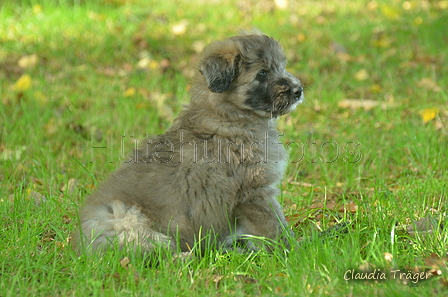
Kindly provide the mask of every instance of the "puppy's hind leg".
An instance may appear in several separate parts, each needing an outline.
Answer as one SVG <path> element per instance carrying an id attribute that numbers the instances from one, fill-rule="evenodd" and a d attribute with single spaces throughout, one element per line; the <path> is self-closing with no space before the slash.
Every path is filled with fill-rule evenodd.
<path id="1" fill-rule="evenodd" d="M 152 250 L 157 246 L 165 246 L 169 248 L 174 244 L 170 237 L 164 234 L 154 231 L 151 227 L 151 222 L 147 216 L 136 206 L 128 206 L 119 200 L 115 200 L 107 205 L 102 205 L 93 209 L 85 209 L 81 219 L 81 227 L 83 234 L 87 240 L 87 250 L 93 251 L 104 248 L 112 244 L 116 240 L 119 246 L 123 247 L 128 244 L 133 244 L 135 248 L 137 246 L 144 252 L 148 252 Z"/>
<path id="2" fill-rule="evenodd" d="M 227 239 L 227 246 L 233 242 L 241 243 L 249 250 L 259 250 L 260 245 L 256 243 L 261 243 L 265 250 L 272 251 L 274 247 L 279 245 L 289 250 L 288 238 L 293 235 L 286 221 L 280 205 L 275 198 L 268 198 L 265 200 L 261 199 L 240 204 L 236 207 L 233 214 L 236 220 L 236 228 L 234 236 Z"/>

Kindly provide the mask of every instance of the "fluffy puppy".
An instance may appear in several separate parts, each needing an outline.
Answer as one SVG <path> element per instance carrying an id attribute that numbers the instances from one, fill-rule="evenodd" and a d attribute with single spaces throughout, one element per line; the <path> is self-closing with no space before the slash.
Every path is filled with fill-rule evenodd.
<path id="1" fill-rule="evenodd" d="M 278 42 L 270 37 L 256 33 L 248 33 L 212 43 L 204 50 L 199 65 L 199 72 L 191 89 L 191 100 L 167 131 L 146 141 L 133 155 L 133 159 L 114 172 L 86 201 L 80 213 L 80 231 L 76 243 L 92 251 L 104 248 L 116 241 L 121 246 L 130 243 L 137 245 L 144 251 L 151 251 L 155 246 L 162 245 L 174 250 L 189 251 L 206 236 L 212 236 L 213 241 L 223 246 L 230 246 L 237 241 L 245 242 L 247 248 L 255 248 L 250 238 L 262 237 L 278 242 L 286 242 L 286 234 L 290 232 L 280 205 L 276 199 L 279 192 L 278 185 L 284 173 L 286 162 L 286 152 L 279 140 L 279 134 L 276 128 L 276 118 L 293 110 L 303 100 L 303 89 L 299 80 L 285 70 L 286 58 Z"/>

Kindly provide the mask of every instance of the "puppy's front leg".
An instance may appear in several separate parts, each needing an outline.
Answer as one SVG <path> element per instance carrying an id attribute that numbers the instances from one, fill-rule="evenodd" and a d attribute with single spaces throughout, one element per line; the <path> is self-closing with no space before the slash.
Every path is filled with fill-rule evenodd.
<path id="1" fill-rule="evenodd" d="M 274 197 L 265 199 L 249 201 L 240 204 L 235 207 L 233 215 L 236 223 L 236 228 L 234 236 L 226 242 L 230 245 L 232 241 L 243 242 L 248 250 L 256 250 L 258 249 L 251 238 L 251 236 L 262 237 L 272 240 L 276 243 L 282 243 L 287 249 L 289 246 L 287 236 L 288 232 L 292 236 L 292 232 L 289 228 L 280 205 Z M 275 245 L 264 245 L 267 250 L 272 251 Z"/>

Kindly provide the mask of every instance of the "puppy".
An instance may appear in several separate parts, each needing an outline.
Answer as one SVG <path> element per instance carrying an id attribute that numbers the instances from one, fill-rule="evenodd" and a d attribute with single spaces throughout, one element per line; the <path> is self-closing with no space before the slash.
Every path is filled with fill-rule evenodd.
<path id="1" fill-rule="evenodd" d="M 276 118 L 293 110 L 303 99 L 303 89 L 299 80 L 285 70 L 286 58 L 278 42 L 270 37 L 256 33 L 248 33 L 211 43 L 203 52 L 199 65 L 199 72 L 191 89 L 191 100 L 167 131 L 146 141 L 133 155 L 133 159 L 114 172 L 87 200 L 80 213 L 80 234 L 76 240 L 77 245 L 92 251 L 104 249 L 115 242 L 121 246 L 131 243 L 148 252 L 161 245 L 176 251 L 189 251 L 200 243 L 207 235 L 220 246 L 229 248 L 237 242 L 243 242 L 246 248 L 256 248 L 252 239 L 262 237 L 273 241 L 286 243 L 287 234 L 291 232 L 276 197 L 279 193 L 278 185 L 284 173 L 286 162 L 286 152 L 278 139 L 279 134 L 276 128 Z"/>

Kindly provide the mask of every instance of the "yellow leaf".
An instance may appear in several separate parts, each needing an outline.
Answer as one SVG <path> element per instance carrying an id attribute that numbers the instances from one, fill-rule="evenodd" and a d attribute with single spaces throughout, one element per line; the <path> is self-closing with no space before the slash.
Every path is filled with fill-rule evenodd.
<path id="1" fill-rule="evenodd" d="M 413 8 L 413 4 L 409 1 L 404 1 L 406 2 L 403 2 L 402 6 L 404 10 L 409 10 Z"/>
<path id="2" fill-rule="evenodd" d="M 43 10 L 41 5 L 39 4 L 37 4 L 33 6 L 32 10 L 35 15 L 37 15 L 41 13 L 42 13 Z"/>
<path id="3" fill-rule="evenodd" d="M 443 10 L 444 9 L 448 9 L 448 1 L 444 0 L 442 1 L 438 1 L 438 8 Z"/>
<path id="4" fill-rule="evenodd" d="M 141 103 L 137 103 L 136 108 L 139 109 L 145 109 L 149 107 L 149 104 L 146 102 L 139 102 Z"/>
<path id="5" fill-rule="evenodd" d="M 380 93 L 382 91 L 382 87 L 378 84 L 373 84 L 370 88 L 370 90 L 374 93 Z"/>
<path id="6" fill-rule="evenodd" d="M 124 97 L 131 97 L 135 95 L 136 91 L 137 90 L 133 87 L 129 87 L 131 88 L 126 89 L 124 93 Z"/>
<path id="7" fill-rule="evenodd" d="M 31 86 L 32 82 L 31 77 L 27 74 L 25 74 L 21 76 L 12 87 L 13 90 L 21 92 L 28 90 Z"/>
<path id="8" fill-rule="evenodd" d="M 371 45 L 375 47 L 388 48 L 391 46 L 392 42 L 392 40 L 388 37 L 385 35 L 383 34 L 376 38 L 371 41 Z"/>
<path id="9" fill-rule="evenodd" d="M 387 106 L 378 101 L 374 100 L 365 100 L 349 99 L 345 99 L 341 101 L 338 104 L 339 107 L 345 109 L 359 109 L 361 108 L 367 111 L 372 109 L 377 106 L 381 105 L 384 108 L 388 107 Z"/>
<path id="10" fill-rule="evenodd" d="M 385 16 L 390 19 L 398 19 L 400 16 L 400 11 L 394 7 L 386 5 L 384 5 L 381 10 L 384 16 Z"/>
<path id="11" fill-rule="evenodd" d="M 149 57 L 146 57 L 142 58 L 142 59 L 138 61 L 137 66 L 138 68 L 142 68 L 143 69 L 149 67 L 150 62 L 151 64 L 151 59 Z"/>
<path id="12" fill-rule="evenodd" d="M 442 91 L 442 89 L 437 83 L 437 82 L 429 78 L 422 78 L 417 84 L 418 87 L 421 87 L 426 89 L 430 91 L 438 92 Z"/>
<path id="13" fill-rule="evenodd" d="M 423 22 L 423 21 L 422 17 L 416 17 L 414 21 L 414 25 L 417 26 L 422 24 Z"/>
<path id="14" fill-rule="evenodd" d="M 39 91 L 35 91 L 37 92 L 34 92 L 34 96 L 35 100 L 39 102 L 39 104 L 44 105 L 46 105 L 48 103 L 48 99 L 43 92 Z"/>
<path id="15" fill-rule="evenodd" d="M 18 60 L 18 64 L 20 68 L 24 69 L 31 68 L 35 67 L 38 62 L 38 58 L 37 54 L 33 54 L 31 55 L 27 55 L 22 57 Z"/>
<path id="16" fill-rule="evenodd" d="M 435 107 L 430 108 L 424 109 L 419 111 L 419 113 L 423 121 L 423 123 L 426 123 L 436 118 L 439 111 L 439 108 Z"/>
<path id="17" fill-rule="evenodd" d="M 174 35 L 179 36 L 185 34 L 187 30 L 188 21 L 184 19 L 180 22 L 172 26 L 171 31 Z"/>
<path id="18" fill-rule="evenodd" d="M 154 70 L 158 68 L 159 64 L 157 61 L 153 60 L 151 60 L 148 66 L 150 68 L 148 69 Z"/>
<path id="19" fill-rule="evenodd" d="M 276 7 L 279 9 L 287 9 L 289 4 L 288 1 L 289 0 L 275 0 L 274 2 Z"/>
<path id="20" fill-rule="evenodd" d="M 300 42 L 301 42 L 305 41 L 306 37 L 303 33 L 299 33 L 297 36 L 297 40 Z"/>
<path id="21" fill-rule="evenodd" d="M 375 1 L 371 1 L 367 3 L 367 9 L 371 11 L 373 11 L 377 9 L 378 7 L 378 3 Z"/>
<path id="22" fill-rule="evenodd" d="M 359 81 L 363 81 L 369 78 L 369 75 L 366 69 L 361 69 L 361 70 L 355 73 L 355 79 Z"/>

